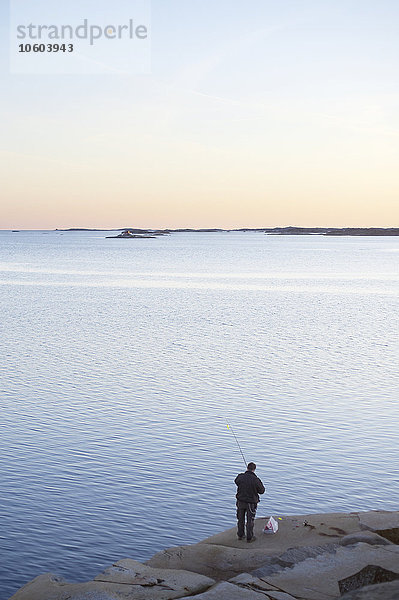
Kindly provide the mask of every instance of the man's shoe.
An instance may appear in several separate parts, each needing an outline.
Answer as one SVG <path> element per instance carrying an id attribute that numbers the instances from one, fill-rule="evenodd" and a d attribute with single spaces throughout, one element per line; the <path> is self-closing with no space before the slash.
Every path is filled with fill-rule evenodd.
<path id="1" fill-rule="evenodd" d="M 239 538 L 237 539 L 241 541 L 245 539 L 244 536 L 236 536 Z"/>
<path id="2" fill-rule="evenodd" d="M 253 538 L 247 539 L 247 543 L 251 543 L 255 541 L 257 538 L 254 536 L 251 537 Z"/>

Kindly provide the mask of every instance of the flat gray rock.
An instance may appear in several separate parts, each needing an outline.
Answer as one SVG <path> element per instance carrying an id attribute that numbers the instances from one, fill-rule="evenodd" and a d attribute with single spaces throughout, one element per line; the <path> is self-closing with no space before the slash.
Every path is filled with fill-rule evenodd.
<path id="1" fill-rule="evenodd" d="M 221 582 L 216 585 L 207 591 L 194 596 L 185 596 L 179 600 L 268 600 L 268 595 L 240 587 L 228 582 Z"/>
<path id="2" fill-rule="evenodd" d="M 279 531 L 274 535 L 263 535 L 263 529 L 267 519 L 261 518 L 255 520 L 255 528 L 256 542 L 249 544 L 238 540 L 235 527 L 196 544 L 166 549 L 154 555 L 146 564 L 155 567 L 191 570 L 213 578 L 227 580 L 242 572 L 251 572 L 262 567 L 264 576 L 280 571 L 282 567 L 293 564 L 307 554 L 303 548 L 315 548 L 313 556 L 323 551 L 322 547 L 328 551 L 345 536 L 360 531 L 358 514 L 334 513 L 286 517 L 279 520 Z M 279 557 L 287 552 L 285 562 Z"/>
<path id="3" fill-rule="evenodd" d="M 229 580 L 229 582 L 238 585 L 246 586 L 252 588 L 255 592 L 260 590 L 265 591 L 275 591 L 278 589 L 263 580 L 252 575 L 248 573 L 242 573 Z"/>
<path id="4" fill-rule="evenodd" d="M 282 590 L 293 595 L 310 600 L 329 600 L 340 597 L 339 581 L 356 574 L 368 565 L 375 565 L 399 574 L 399 546 L 392 545 L 383 547 L 373 546 L 364 543 L 360 543 L 355 546 L 338 547 L 335 553 L 324 553 L 314 558 L 310 558 L 299 563 L 293 567 L 284 569 L 279 573 L 266 578 L 267 582 Z"/>
<path id="5" fill-rule="evenodd" d="M 359 518 L 361 529 L 368 529 L 373 531 L 384 537 L 394 544 L 399 544 L 399 511 L 371 511 L 364 513 L 359 513 Z"/>
<path id="6" fill-rule="evenodd" d="M 98 591 L 93 591 L 87 590 L 86 592 L 82 592 L 72 596 L 68 596 L 68 600 L 115 600 L 115 595 L 104 592 Z"/>
<path id="7" fill-rule="evenodd" d="M 297 599 L 293 596 L 284 592 L 278 591 L 274 591 L 269 594 L 271 600 L 295 600 Z"/>
<path id="8" fill-rule="evenodd" d="M 361 527 L 370 529 L 374 531 L 379 530 L 383 530 L 393 528 L 399 528 L 399 511 L 392 511 L 374 510 L 376 511 L 361 512 L 357 513 L 359 517 L 359 520 Z"/>
<path id="9" fill-rule="evenodd" d="M 278 560 L 273 557 L 268 557 L 261 548 L 256 548 L 254 544 L 245 544 L 245 547 L 237 548 L 200 543 L 189 546 L 182 546 L 165 550 L 152 557 L 146 564 L 158 568 L 179 569 L 190 570 L 216 579 L 227 580 L 243 572 L 248 572 L 260 567 L 266 563 L 272 565 Z M 282 567 L 278 564 L 277 571 Z"/>
<path id="10" fill-rule="evenodd" d="M 353 545 L 357 543 L 362 542 L 372 545 L 378 545 L 385 546 L 393 543 L 383 537 L 372 531 L 364 530 L 366 531 L 361 531 L 344 536 L 338 543 L 343 546 Z"/>
<path id="11" fill-rule="evenodd" d="M 317 546 L 335 543 L 348 534 L 360 531 L 359 513 L 329 513 L 325 514 L 313 514 L 278 517 L 279 529 L 275 535 L 263 535 L 263 530 L 268 518 L 256 518 L 254 532 L 258 539 L 250 546 L 262 550 L 269 555 L 281 554 L 290 548 L 306 546 Z M 246 543 L 238 540 L 236 526 L 228 530 L 206 539 L 201 543 L 205 544 L 241 548 L 248 546 Z"/>
<path id="12" fill-rule="evenodd" d="M 96 577 L 93 581 L 82 583 L 68 583 L 64 580 L 50 574 L 39 576 L 19 590 L 10 600 L 127 600 L 173 600 L 188 594 L 193 595 L 207 589 L 215 583 L 213 579 L 194 573 L 181 570 L 170 570 L 153 568 L 133 560 L 125 559 L 117 563 Z"/>
<path id="13" fill-rule="evenodd" d="M 285 552 L 277 556 L 269 558 L 265 557 L 265 561 L 262 566 L 252 571 L 251 574 L 256 577 L 266 578 L 279 573 L 288 567 L 292 567 L 297 564 L 310 558 L 314 558 L 326 554 L 334 554 L 339 546 L 338 544 L 328 544 L 324 546 L 315 546 L 296 548 L 290 548 Z"/>

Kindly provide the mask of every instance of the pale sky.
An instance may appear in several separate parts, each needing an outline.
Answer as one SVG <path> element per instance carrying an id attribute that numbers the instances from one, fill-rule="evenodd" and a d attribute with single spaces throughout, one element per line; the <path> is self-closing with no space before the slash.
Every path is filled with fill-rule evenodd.
<path id="1" fill-rule="evenodd" d="M 399 3 L 395 0 L 212 0 L 152 0 L 152 66 L 150 75 L 24 75 L 8 73 L 8 8 L 1 2 L 1 108 L 0 167 L 1 195 L 0 229 L 38 229 L 72 227 L 264 227 L 292 225 L 307 226 L 399 226 Z"/>

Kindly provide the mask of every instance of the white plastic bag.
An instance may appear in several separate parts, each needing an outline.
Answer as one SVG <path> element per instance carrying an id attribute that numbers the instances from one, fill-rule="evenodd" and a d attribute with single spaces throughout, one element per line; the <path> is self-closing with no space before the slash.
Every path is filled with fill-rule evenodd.
<path id="1" fill-rule="evenodd" d="M 263 532 L 267 534 L 273 534 L 277 533 L 278 529 L 278 522 L 273 518 L 275 517 L 271 516 L 265 526 Z"/>

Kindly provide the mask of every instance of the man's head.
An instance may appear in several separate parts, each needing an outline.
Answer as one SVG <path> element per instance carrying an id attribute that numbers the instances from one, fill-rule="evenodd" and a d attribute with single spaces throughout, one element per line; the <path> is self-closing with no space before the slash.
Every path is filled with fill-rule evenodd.
<path id="1" fill-rule="evenodd" d="M 249 462 L 247 466 L 247 470 L 253 472 L 256 470 L 256 464 L 252 462 Z"/>

